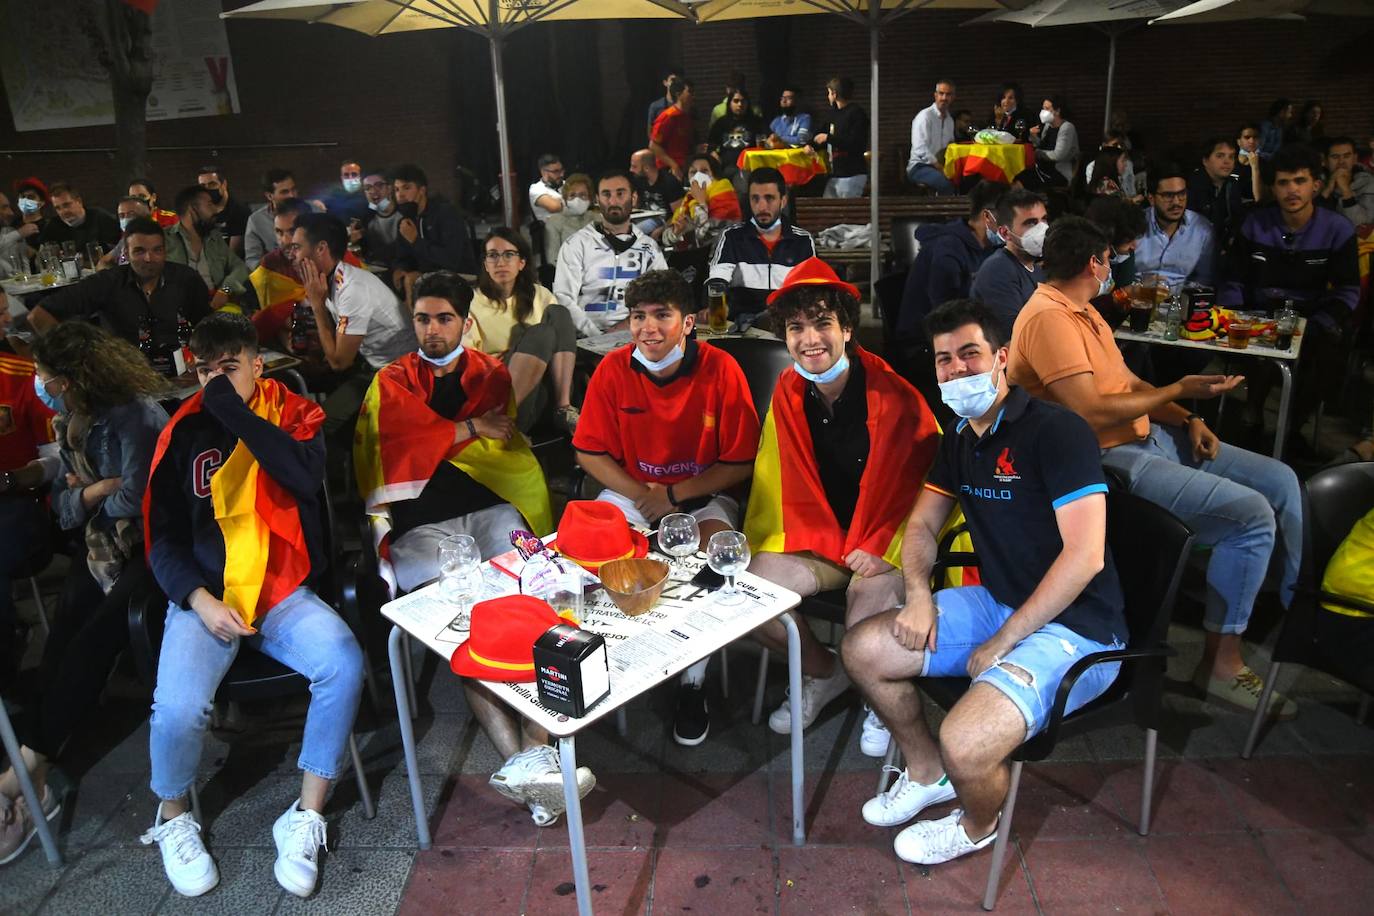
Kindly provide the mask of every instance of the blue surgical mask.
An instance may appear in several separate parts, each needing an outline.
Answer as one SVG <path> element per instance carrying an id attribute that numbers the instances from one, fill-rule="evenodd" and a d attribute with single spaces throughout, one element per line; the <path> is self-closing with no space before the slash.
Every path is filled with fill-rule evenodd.
<path id="1" fill-rule="evenodd" d="M 824 384 L 832 382 L 839 378 L 849 367 L 849 360 L 847 354 L 842 353 L 839 359 L 828 369 L 820 373 L 813 373 L 806 370 L 798 363 L 794 361 L 794 369 L 800 376 L 816 384 Z"/>
<path id="2" fill-rule="evenodd" d="M 41 202 L 24 197 L 20 197 L 17 201 L 18 208 L 22 213 L 26 214 L 38 212 L 42 206 Z"/>
<path id="3" fill-rule="evenodd" d="M 770 223 L 768 225 L 764 225 L 759 222 L 757 218 L 751 217 L 750 221 L 760 232 L 767 232 L 771 231 L 779 225 L 780 221 L 780 217 L 776 218 Z"/>
<path id="4" fill-rule="evenodd" d="M 1005 241 L 1001 237 L 996 230 L 985 226 L 985 235 L 988 245 L 992 247 L 998 247 L 1004 245 Z"/>
<path id="5" fill-rule="evenodd" d="M 65 413 L 66 409 L 63 397 L 51 395 L 40 377 L 35 374 L 34 379 L 34 387 L 36 395 L 43 404 L 56 413 Z"/>
<path id="6" fill-rule="evenodd" d="M 1106 277 L 1099 281 L 1099 290 L 1097 297 L 1108 295 L 1114 289 L 1115 283 L 1114 277 L 1109 269 Z M 1107 266 L 1110 268 L 1110 264 Z"/>
<path id="7" fill-rule="evenodd" d="M 346 178 L 342 180 L 342 185 L 345 191 L 349 193 L 355 193 L 360 190 L 362 186 L 362 182 L 360 178 Z"/>
<path id="8" fill-rule="evenodd" d="M 392 201 L 388 197 L 376 202 L 368 202 L 368 208 L 382 215 L 386 215 L 393 207 Z"/>
<path id="9" fill-rule="evenodd" d="M 429 357 L 422 349 L 417 351 L 420 358 L 431 365 L 442 368 L 450 365 L 460 357 L 464 351 L 464 347 L 460 343 L 454 350 L 444 357 L 438 358 Z"/>
<path id="10" fill-rule="evenodd" d="M 127 217 L 119 218 L 119 223 L 121 231 L 126 231 L 130 222 L 131 224 L 132 218 Z"/>
<path id="11" fill-rule="evenodd" d="M 939 387 L 942 401 L 957 415 L 966 419 L 972 419 L 980 417 L 987 413 L 995 402 L 998 394 L 998 388 L 995 378 L 997 367 L 985 373 L 967 376 L 939 383 Z"/>
<path id="12" fill-rule="evenodd" d="M 682 344 L 678 342 L 664 358 L 656 361 L 648 359 L 636 346 L 632 352 L 632 357 L 646 369 L 656 372 L 669 368 L 684 358 L 684 350 Z"/>

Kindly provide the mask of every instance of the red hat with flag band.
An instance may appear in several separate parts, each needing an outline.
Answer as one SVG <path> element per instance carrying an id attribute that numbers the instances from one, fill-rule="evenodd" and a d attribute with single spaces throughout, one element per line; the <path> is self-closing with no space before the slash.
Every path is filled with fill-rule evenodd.
<path id="1" fill-rule="evenodd" d="M 602 564 L 621 559 L 646 557 L 649 544 L 645 535 L 630 526 L 622 510 L 612 503 L 600 500 L 575 500 L 568 502 L 559 525 L 556 539 L 549 544 L 550 548 L 595 574 Z"/>
<path id="2" fill-rule="evenodd" d="M 788 291 L 804 286 L 834 286 L 852 295 L 856 300 L 860 299 L 860 293 L 856 286 L 840 279 L 828 263 L 814 256 L 799 263 L 788 272 L 781 286 L 767 296 L 766 303 L 771 306 L 777 298 Z"/>
<path id="3" fill-rule="evenodd" d="M 472 607 L 469 639 L 455 650 L 451 658 L 451 669 L 455 674 L 487 680 L 515 682 L 531 682 L 535 680 L 533 645 L 548 629 L 570 621 L 560 617 L 546 601 L 531 596 L 518 594 L 481 601 Z"/>

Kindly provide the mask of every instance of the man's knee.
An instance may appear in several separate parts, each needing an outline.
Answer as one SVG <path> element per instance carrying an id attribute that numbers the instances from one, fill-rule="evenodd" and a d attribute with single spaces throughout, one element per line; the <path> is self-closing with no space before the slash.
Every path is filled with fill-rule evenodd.
<path id="1" fill-rule="evenodd" d="M 984 772 L 1000 763 L 1025 737 L 1025 720 L 1017 706 L 997 688 L 987 684 L 975 684 L 951 710 L 941 725 L 939 739 L 942 758 L 950 775 L 970 775 Z M 1033 685 L 1035 675 L 1019 666 L 1003 662 L 1003 668 L 1010 676 L 1021 680 L 1029 686 Z"/>
<path id="2" fill-rule="evenodd" d="M 890 632 L 891 624 L 891 614 L 883 614 L 864 621 L 845 633 L 840 646 L 841 661 L 852 680 L 861 683 L 872 683 L 901 676 L 892 670 L 891 659 L 895 642 Z M 913 653 L 917 660 L 915 664 L 919 668 L 919 653 Z"/>

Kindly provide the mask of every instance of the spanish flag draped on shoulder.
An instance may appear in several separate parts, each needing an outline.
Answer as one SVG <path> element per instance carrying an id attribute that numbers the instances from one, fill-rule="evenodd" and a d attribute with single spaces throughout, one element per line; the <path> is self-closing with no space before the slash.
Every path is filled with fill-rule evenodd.
<path id="1" fill-rule="evenodd" d="M 745 523 L 745 533 L 754 552 L 810 552 L 840 565 L 853 549 L 862 549 L 899 568 L 903 533 L 909 512 L 937 452 L 940 427 L 918 392 L 879 358 L 856 346 L 852 357 L 862 363 L 866 377 L 867 425 L 871 446 L 851 524 L 847 531 L 840 528 L 823 489 L 803 405 L 807 382 L 790 367 L 781 373 L 763 429 Z"/>
<path id="2" fill-rule="evenodd" d="M 389 528 L 389 504 L 419 497 L 441 461 L 447 461 L 515 507 L 533 531 L 541 536 L 553 530 L 548 490 L 542 471 L 523 435 L 516 431 L 508 442 L 479 437 L 454 444 L 455 425 L 502 407 L 514 418 L 515 407 L 508 370 L 498 359 L 468 347 L 462 355 L 461 386 L 468 396 L 454 420 L 445 419 L 429 407 L 435 376 L 414 352 L 382 368 L 375 376 L 363 402 L 354 437 L 354 462 L 359 486 L 368 513 L 383 522 L 382 537 Z"/>
<path id="3" fill-rule="evenodd" d="M 310 576 L 311 562 L 296 500 L 287 490 L 260 469 L 259 462 L 241 439 L 228 457 L 208 481 L 214 516 L 224 540 L 223 602 L 233 608 L 248 626 L 284 599 Z M 318 404 L 294 394 L 274 379 L 258 379 L 247 408 L 254 414 L 302 442 L 311 440 L 324 424 L 324 412 Z M 198 391 L 183 403 L 160 434 L 150 468 L 150 478 L 156 474 L 180 421 L 201 411 L 204 391 Z M 145 549 L 150 551 L 154 542 L 149 523 L 152 486 L 144 492 Z"/>

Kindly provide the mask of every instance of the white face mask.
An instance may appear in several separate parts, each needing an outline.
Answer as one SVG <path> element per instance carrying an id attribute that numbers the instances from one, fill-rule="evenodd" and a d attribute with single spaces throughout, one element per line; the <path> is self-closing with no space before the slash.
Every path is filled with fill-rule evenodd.
<path id="1" fill-rule="evenodd" d="M 342 179 L 342 185 L 345 191 L 349 193 L 355 193 L 362 189 L 362 182 L 360 178 L 353 178 L 351 177 Z"/>
<path id="2" fill-rule="evenodd" d="M 20 197 L 17 202 L 20 211 L 26 214 L 38 212 L 42 206 L 41 202 L 24 197 Z"/>
<path id="3" fill-rule="evenodd" d="M 424 361 L 436 367 L 446 367 L 461 357 L 464 351 L 464 347 L 460 344 L 446 356 L 437 358 L 428 356 L 422 349 L 417 351 L 419 357 Z"/>
<path id="4" fill-rule="evenodd" d="M 998 386 L 995 379 L 999 367 L 995 366 L 986 373 L 968 376 L 939 383 L 941 399 L 956 415 L 966 419 L 974 419 L 985 415 L 995 403 L 998 393 Z"/>
<path id="5" fill-rule="evenodd" d="M 1029 256 L 1036 259 L 1043 258 L 1044 244 L 1048 229 L 1048 224 L 1042 221 L 1028 229 L 1017 241 L 1022 250 Z"/>
<path id="6" fill-rule="evenodd" d="M 699 171 L 691 173 L 690 180 L 693 185 L 704 188 L 708 186 L 711 180 L 709 173 Z"/>
<path id="7" fill-rule="evenodd" d="M 661 371 L 674 365 L 684 358 L 684 351 L 683 344 L 679 341 L 666 356 L 659 360 L 650 360 L 636 346 L 632 353 L 633 358 L 648 370 L 655 372 Z"/>
<path id="8" fill-rule="evenodd" d="M 368 208 L 382 215 L 386 214 L 393 209 L 394 205 L 393 201 L 389 198 L 384 198 L 379 201 L 373 202 L 369 201 Z"/>
<path id="9" fill-rule="evenodd" d="M 585 214 L 590 209 L 590 201 L 584 198 L 578 197 L 568 198 L 564 205 L 567 212 L 574 216 L 580 216 Z"/>
<path id="10" fill-rule="evenodd" d="M 123 217 L 119 219 L 119 223 L 121 231 L 127 230 L 129 223 L 132 222 L 132 218 L 128 217 Z"/>
<path id="11" fill-rule="evenodd" d="M 1040 113 L 1040 120 L 1043 125 L 1049 126 L 1054 119 L 1054 113 L 1050 110 L 1042 109 Z"/>
<path id="12" fill-rule="evenodd" d="M 1108 264 L 1107 276 L 1099 281 L 1099 290 L 1094 298 L 1107 295 L 1114 289 L 1115 281 L 1110 269 L 1110 264 Z M 1094 278 L 1096 278 L 1096 273 L 1094 269 Z"/>

